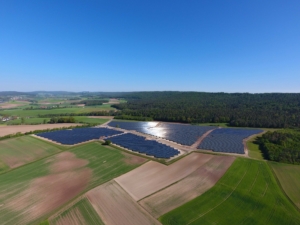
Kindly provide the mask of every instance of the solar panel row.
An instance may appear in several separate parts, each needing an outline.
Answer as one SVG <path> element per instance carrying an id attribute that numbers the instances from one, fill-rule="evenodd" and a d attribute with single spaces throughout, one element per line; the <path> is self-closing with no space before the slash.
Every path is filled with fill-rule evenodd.
<path id="1" fill-rule="evenodd" d="M 153 122 L 131 122 L 115 121 L 111 121 L 108 125 L 112 127 L 119 127 L 123 129 L 130 130 L 134 130 L 143 133 L 155 136 L 162 138 L 185 145 L 189 146 L 195 143 L 199 137 L 200 137 L 209 130 L 216 129 L 216 127 L 210 126 L 199 126 L 180 124 L 164 123 L 160 123 L 159 126 L 154 126 L 159 123 Z"/>
<path id="2" fill-rule="evenodd" d="M 99 139 L 101 137 L 106 137 L 114 135 L 124 133 L 122 132 L 105 128 L 76 128 L 78 129 L 68 130 L 62 130 L 49 132 L 41 133 L 37 134 L 38 136 L 49 139 L 56 142 L 67 145 L 72 145 L 84 142 L 95 139 Z"/>
<path id="3" fill-rule="evenodd" d="M 257 134 L 262 132 L 262 130 L 250 129 L 238 129 L 228 128 L 225 128 L 221 129 L 217 129 L 211 132 L 201 143 L 198 147 L 198 149 L 202 149 L 211 150 L 215 152 L 220 152 L 233 153 L 244 154 L 244 150 L 243 139 L 244 139 L 252 135 Z"/>
<path id="4" fill-rule="evenodd" d="M 128 133 L 128 134 L 121 135 L 110 138 L 108 139 L 111 140 L 113 144 L 114 143 L 125 148 L 127 148 L 133 151 L 141 153 L 158 158 L 163 158 L 168 159 L 180 153 L 179 151 L 173 148 L 163 144 L 159 143 L 156 141 L 151 140 L 147 140 L 143 137 Z"/>

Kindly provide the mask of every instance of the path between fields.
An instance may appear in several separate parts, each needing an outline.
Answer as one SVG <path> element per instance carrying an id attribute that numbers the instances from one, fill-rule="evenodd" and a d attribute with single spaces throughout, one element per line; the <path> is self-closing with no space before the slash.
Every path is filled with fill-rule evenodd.
<path id="1" fill-rule="evenodd" d="M 197 149 L 197 148 L 201 143 L 204 139 L 205 138 L 213 131 L 216 129 L 211 129 L 213 130 L 210 130 L 205 133 L 200 137 L 198 138 L 196 142 L 192 145 L 189 147 L 192 149 Z M 220 128 L 215 128 L 218 129 Z"/>

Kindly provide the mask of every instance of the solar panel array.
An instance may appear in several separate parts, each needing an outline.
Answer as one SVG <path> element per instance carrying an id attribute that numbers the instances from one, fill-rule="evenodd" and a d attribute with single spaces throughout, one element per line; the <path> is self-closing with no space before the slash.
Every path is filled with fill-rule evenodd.
<path id="1" fill-rule="evenodd" d="M 123 129 L 130 130 L 134 130 L 143 133 L 155 136 L 162 138 L 179 143 L 183 145 L 187 145 L 189 146 L 196 142 L 198 138 L 208 131 L 217 128 L 212 126 L 198 126 L 181 124 L 167 123 L 160 123 L 159 126 L 154 126 L 158 123 L 154 122 L 131 122 L 115 121 L 111 121 L 108 125 L 112 127 L 119 127 Z"/>
<path id="2" fill-rule="evenodd" d="M 112 143 L 113 143 L 123 147 L 131 150 L 137 152 L 158 158 L 163 158 L 168 159 L 181 153 L 177 150 L 173 148 L 163 144 L 159 143 L 156 141 L 151 140 L 147 140 L 143 137 L 138 136 L 133 134 L 127 133 L 127 134 L 116 136 L 108 139 L 112 141 Z"/>
<path id="3" fill-rule="evenodd" d="M 75 128 L 77 129 L 67 130 L 63 130 L 48 132 L 36 134 L 39 136 L 62 144 L 68 145 L 72 145 L 84 142 L 95 139 L 99 139 L 101 137 L 106 137 L 114 135 L 124 133 L 122 132 L 105 128 Z"/>
<path id="4" fill-rule="evenodd" d="M 244 139 L 252 135 L 257 134 L 262 132 L 262 130 L 250 129 L 238 129 L 228 128 L 225 128 L 221 129 L 217 129 L 213 131 L 202 141 L 198 147 L 198 149 L 201 149 L 212 150 L 215 152 L 220 152 L 233 153 L 244 154 L 244 150 L 243 139 Z"/>

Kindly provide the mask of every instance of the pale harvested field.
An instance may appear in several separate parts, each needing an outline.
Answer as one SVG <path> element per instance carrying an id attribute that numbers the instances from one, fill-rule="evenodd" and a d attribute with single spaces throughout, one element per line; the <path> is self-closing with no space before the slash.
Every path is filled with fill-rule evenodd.
<path id="1" fill-rule="evenodd" d="M 197 197 L 202 194 L 215 185 L 215 184 L 224 174 L 233 162 L 235 158 L 230 156 L 213 156 L 210 160 L 203 164 L 196 170 L 186 177 L 178 182 L 148 197 L 144 199 L 139 202 L 150 214 L 157 218 L 166 213 L 172 210 Z"/>
<path id="2" fill-rule="evenodd" d="M 31 224 L 36 218 L 40 218 L 45 215 L 46 215 L 67 202 L 83 191 L 87 186 L 92 176 L 92 170 L 89 168 L 83 167 L 87 162 L 83 159 L 76 158 L 75 154 L 68 152 L 63 152 L 46 161 L 50 174 L 33 179 L 26 188 L 20 181 L 14 186 L 10 186 L 11 194 L 10 191 L 2 192 L 0 196 L 5 199 L 0 208 L 1 217 L 7 219 L 1 221 L 1 225 L 10 224 Z"/>
<path id="3" fill-rule="evenodd" d="M 105 224 L 114 225 L 142 225 L 161 224 L 155 219 L 126 193 L 115 181 L 111 181 L 92 190 L 87 193 L 87 197 L 102 220 Z"/>
<path id="4" fill-rule="evenodd" d="M 134 200 L 138 201 L 184 178 L 196 170 L 215 156 L 213 155 L 197 153 L 193 153 L 176 162 L 169 166 L 166 166 L 154 161 L 150 161 L 134 170 L 115 179 L 117 183 L 118 183 L 132 196 Z"/>
<path id="5" fill-rule="evenodd" d="M 19 101 L 18 104 L 14 103 L 4 103 L 0 104 L 0 108 L 5 109 L 13 108 L 25 105 L 29 103 L 30 102 L 24 101 Z"/>
<path id="6" fill-rule="evenodd" d="M 0 137 L 3 136 L 11 134 L 14 134 L 18 132 L 24 133 L 26 132 L 38 130 L 43 130 L 57 128 L 67 127 L 81 125 L 83 124 L 69 123 L 61 123 L 59 124 L 49 124 L 31 125 L 19 125 L 5 126 L 1 126 L 0 129 Z"/>

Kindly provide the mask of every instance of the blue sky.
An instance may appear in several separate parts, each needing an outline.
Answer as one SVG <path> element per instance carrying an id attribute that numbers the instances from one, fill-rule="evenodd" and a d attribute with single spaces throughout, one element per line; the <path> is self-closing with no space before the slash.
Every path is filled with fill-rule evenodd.
<path id="1" fill-rule="evenodd" d="M 50 90 L 79 91 L 153 91 L 164 90 L 226 92 L 300 92 L 300 0 L 283 1 L 273 0 L 247 0 L 243 1 L 237 0 L 187 0 L 183 1 L 143 0 L 130 1 L 97 0 L 57 0 L 0 0 L 0 91 L 14 90 L 19 91 Z"/>

